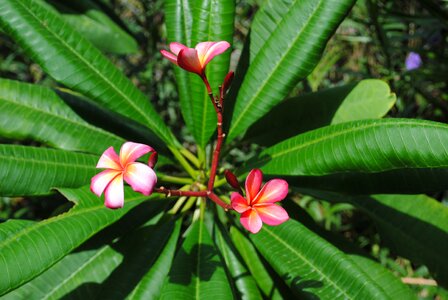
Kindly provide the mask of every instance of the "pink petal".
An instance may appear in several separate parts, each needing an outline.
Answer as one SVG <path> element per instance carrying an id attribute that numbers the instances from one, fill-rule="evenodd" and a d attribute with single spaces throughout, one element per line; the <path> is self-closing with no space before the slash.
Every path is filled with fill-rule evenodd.
<path id="1" fill-rule="evenodd" d="M 140 157 L 149 152 L 150 152 L 155 150 L 151 147 L 147 145 L 143 144 L 130 142 L 125 142 L 127 143 L 123 144 L 120 150 L 120 161 L 122 166 L 124 167 L 128 164 L 133 162 Z"/>
<path id="2" fill-rule="evenodd" d="M 250 206 L 248 206 L 247 200 L 237 192 L 232 192 L 231 197 L 231 205 L 233 209 L 239 213 L 242 213 L 250 209 Z"/>
<path id="3" fill-rule="evenodd" d="M 223 41 L 219 41 L 221 42 L 213 43 L 207 48 L 205 53 L 203 55 L 198 49 L 198 55 L 201 62 L 201 65 L 204 67 L 216 56 L 221 54 L 227 50 L 230 46 L 229 42 Z M 199 43 L 196 47 L 197 50 L 199 45 Z"/>
<path id="4" fill-rule="evenodd" d="M 105 189 L 105 206 L 109 208 L 114 209 L 123 207 L 124 203 L 124 193 L 123 180 L 123 176 L 124 175 L 120 174 L 114 178 Z"/>
<path id="5" fill-rule="evenodd" d="M 283 200 L 287 196 L 288 192 L 288 184 L 285 180 L 279 179 L 272 179 L 266 183 L 258 194 L 252 202 L 252 205 L 257 204 L 263 204 L 272 203 Z"/>
<path id="6" fill-rule="evenodd" d="M 168 59 L 172 62 L 177 65 L 177 56 L 165 50 L 160 50 L 161 54 L 166 58 Z"/>
<path id="7" fill-rule="evenodd" d="M 197 51 L 194 49 L 190 48 L 186 48 L 182 50 L 179 53 L 177 61 L 179 66 L 184 69 L 190 72 L 197 73 L 198 75 L 202 75 L 203 71 L 203 69 L 200 62 L 198 58 Z"/>
<path id="8" fill-rule="evenodd" d="M 122 168 L 120 164 L 120 160 L 113 147 L 109 147 L 102 155 L 99 160 L 97 165 L 96 168 L 104 168 L 108 169 L 121 170 Z"/>
<path id="9" fill-rule="evenodd" d="M 171 44 L 170 42 L 170 49 L 173 54 L 177 56 L 182 49 L 188 48 L 188 47 L 180 43 L 176 42 L 172 42 Z"/>
<path id="10" fill-rule="evenodd" d="M 124 180 L 132 187 L 134 191 L 139 192 L 147 196 L 151 194 L 155 185 L 157 181 L 157 177 L 154 171 L 148 166 L 144 164 L 140 163 L 132 163 L 127 166 L 126 171 L 124 174 Z"/>
<path id="11" fill-rule="evenodd" d="M 288 220 L 289 218 L 288 214 L 285 209 L 278 205 L 274 204 L 265 204 L 263 205 L 255 205 L 254 207 L 259 215 L 262 221 L 263 222 L 269 225 L 275 226 L 280 224 Z"/>
<path id="12" fill-rule="evenodd" d="M 260 190 L 262 184 L 262 180 L 263 176 L 261 170 L 257 169 L 253 169 L 248 175 L 245 182 L 246 194 L 247 199 L 252 200 L 254 199 Z"/>
<path id="13" fill-rule="evenodd" d="M 121 174 L 121 171 L 113 170 L 105 170 L 100 173 L 94 176 L 91 180 L 91 184 L 90 188 L 92 192 L 96 194 L 99 198 L 100 197 L 108 185 L 117 175 Z"/>
<path id="14" fill-rule="evenodd" d="M 262 223 L 261 219 L 258 214 L 254 209 L 250 209 L 245 212 L 241 215 L 240 220 L 241 224 L 249 231 L 253 233 L 258 233 L 262 226 Z"/>

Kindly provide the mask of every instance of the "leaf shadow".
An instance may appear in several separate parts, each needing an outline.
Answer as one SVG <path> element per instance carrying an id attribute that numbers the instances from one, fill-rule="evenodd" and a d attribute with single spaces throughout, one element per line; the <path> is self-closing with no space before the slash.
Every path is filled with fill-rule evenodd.
<path id="1" fill-rule="evenodd" d="M 289 286 L 296 295 L 301 299 L 306 298 L 306 299 L 317 300 L 321 298 L 317 296 L 317 295 L 306 289 L 313 289 L 322 288 L 324 285 L 322 281 L 316 280 L 304 280 L 301 276 L 297 276 L 293 278 L 292 279 L 290 274 L 286 274 L 282 276 L 282 278 L 285 282 L 290 282 Z"/>

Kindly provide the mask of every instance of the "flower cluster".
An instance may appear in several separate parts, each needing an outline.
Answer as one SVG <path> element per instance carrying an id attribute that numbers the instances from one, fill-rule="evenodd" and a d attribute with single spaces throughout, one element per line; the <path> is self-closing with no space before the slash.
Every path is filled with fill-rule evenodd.
<path id="1" fill-rule="evenodd" d="M 281 179 L 272 179 L 262 186 L 262 172 L 258 169 L 252 170 L 247 177 L 245 185 L 245 198 L 236 177 L 229 170 L 225 175 L 230 185 L 239 191 L 231 193 L 231 204 L 226 204 L 213 191 L 220 151 L 224 136 L 222 127 L 224 96 L 233 78 L 233 72 L 229 72 L 225 78 L 217 97 L 213 96 L 211 87 L 207 79 L 205 69 L 208 63 L 216 56 L 226 51 L 231 45 L 225 41 L 218 42 L 204 42 L 197 44 L 195 48 L 191 48 L 176 42 L 170 44 L 170 52 L 161 49 L 162 55 L 180 67 L 190 72 L 197 74 L 202 78 L 217 113 L 217 141 L 213 155 L 207 189 L 202 191 L 169 190 L 163 187 L 156 188 L 157 178 L 153 168 L 157 160 L 157 154 L 152 147 L 144 144 L 129 142 L 123 143 L 118 156 L 113 147 L 108 148 L 100 158 L 96 167 L 106 169 L 91 179 L 91 189 L 98 197 L 105 193 L 105 205 L 109 208 L 121 208 L 124 204 L 124 182 L 128 183 L 134 191 L 149 196 L 153 191 L 173 196 L 187 196 L 208 198 L 226 209 L 232 209 L 241 214 L 240 219 L 242 226 L 253 233 L 259 232 L 263 223 L 270 225 L 278 225 L 290 219 L 287 212 L 280 206 L 275 203 L 284 199 L 288 193 L 288 183 Z M 149 152 L 152 152 L 147 164 L 135 161 Z"/>

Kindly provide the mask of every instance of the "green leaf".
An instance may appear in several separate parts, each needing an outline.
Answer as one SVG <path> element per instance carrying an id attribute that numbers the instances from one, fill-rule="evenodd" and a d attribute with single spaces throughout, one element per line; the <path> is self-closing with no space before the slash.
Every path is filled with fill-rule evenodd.
<path id="1" fill-rule="evenodd" d="M 101 247 L 101 248 L 72 253 L 66 256 L 49 269 L 36 278 L 7 294 L 2 297 L 6 300 L 25 299 L 31 300 L 36 299 L 60 299 L 65 296 L 71 295 L 71 293 L 82 294 L 78 289 L 84 288 L 83 292 L 92 297 L 95 289 L 98 289 L 98 285 L 105 281 L 112 271 L 120 265 L 123 260 L 123 256 L 108 245 Z"/>
<path id="2" fill-rule="evenodd" d="M 165 19 L 167 34 L 167 43 L 175 42 L 179 42 L 185 45 L 191 46 L 191 32 L 193 20 L 192 11 L 192 6 L 191 4 L 193 0 L 167 0 L 165 3 Z M 194 126 L 192 98 L 190 87 L 190 81 L 188 72 L 177 66 L 173 65 L 178 91 L 182 115 L 189 129 L 194 133 Z"/>
<path id="3" fill-rule="evenodd" d="M 58 187 L 79 187 L 88 183 L 95 174 L 97 172 L 95 168 L 98 158 L 97 156 L 66 151 L 13 145 L 0 145 L 0 195 L 5 196 L 42 195 L 51 193 L 52 189 Z"/>
<path id="4" fill-rule="evenodd" d="M 191 46 L 195 46 L 197 43 L 207 41 L 227 41 L 232 44 L 233 38 L 235 4 L 235 0 L 191 0 L 194 1 Z M 191 96 L 191 108 L 186 109 L 192 113 L 191 123 L 187 125 L 192 131 L 194 137 L 199 146 L 204 147 L 216 129 L 216 114 L 202 79 L 196 74 L 190 73 L 189 77 Z M 229 69 L 231 48 L 224 53 L 216 57 L 207 65 L 206 74 L 214 93 L 218 94 L 218 87 L 223 81 Z M 182 108 L 187 105 L 186 103 Z"/>
<path id="5" fill-rule="evenodd" d="M 441 285 L 448 286 L 448 268 L 446 255 L 448 247 L 448 207 L 433 199 L 425 195 L 376 195 L 371 197 L 351 198 L 350 202 L 365 212 L 374 220 L 378 227 L 382 241 L 396 253 L 413 261 L 426 265 Z"/>
<path id="6" fill-rule="evenodd" d="M 313 299 L 317 297 L 321 299 L 391 299 L 383 289 L 373 281 L 342 252 L 299 223 L 293 220 L 289 221 L 279 226 L 273 227 L 264 226 L 260 233 L 249 236 L 258 250 L 297 295 L 302 298 Z"/>
<path id="7" fill-rule="evenodd" d="M 87 186 L 80 189 L 60 189 L 62 194 L 75 203 L 74 207 L 68 212 L 23 228 L 0 242 L 0 269 L 4 271 L 0 272 L 0 296 L 37 276 L 54 264 L 93 235 L 118 220 L 148 197 L 126 189 L 125 195 L 126 201 L 124 208 L 117 210 L 110 210 L 103 205 L 103 201 L 93 194 Z M 154 209 L 158 209 L 159 205 L 154 205 Z"/>
<path id="8" fill-rule="evenodd" d="M 230 235 L 233 242 L 238 252 L 242 257 L 244 261 L 251 273 L 264 297 L 270 299 L 277 300 L 284 299 L 281 295 L 272 278 L 268 272 L 265 266 L 258 255 L 256 250 L 250 240 L 243 235 L 239 230 L 234 227 L 230 227 Z"/>
<path id="9" fill-rule="evenodd" d="M 175 253 L 180 231 L 181 220 L 179 219 L 176 224 L 174 229 L 168 240 L 156 259 L 149 270 L 135 287 L 128 298 L 131 299 L 152 299 L 160 297 L 160 294 L 165 280 L 168 275 Z"/>
<path id="10" fill-rule="evenodd" d="M 355 2 L 354 0 L 316 0 L 293 1 L 286 10 L 282 0 L 271 0 L 264 3 L 265 9 L 261 10 L 263 15 L 256 20 L 260 25 L 255 28 L 259 29 L 266 26 L 267 33 L 261 31 L 252 33 L 251 45 L 260 35 L 262 40 L 256 48 L 260 48 L 249 67 L 243 83 L 237 97 L 229 134 L 228 141 L 232 140 L 243 132 L 258 119 L 264 115 L 284 98 L 298 81 L 306 77 L 313 69 L 318 62 L 328 40 Z"/>
<path id="11" fill-rule="evenodd" d="M 111 146 L 120 147 L 124 142 L 124 140 L 110 133 L 90 125 L 83 120 L 77 115 L 49 88 L 8 80 L 0 79 L 0 135 L 9 138 L 25 140 L 29 138 L 60 149 L 89 152 L 91 153 L 100 154 L 106 149 Z"/>
<path id="12" fill-rule="evenodd" d="M 26 52 L 36 62 L 50 75 L 57 81 L 81 93 L 111 110 L 119 113 L 148 127 L 168 144 L 172 145 L 176 144 L 176 140 L 143 93 L 136 88 L 103 54 L 86 40 L 58 15 L 32 0 L 5 0 L 0 3 L 0 27 L 12 37 Z"/>
<path id="13" fill-rule="evenodd" d="M 232 291 L 225 272 L 223 264 L 203 221 L 199 220 L 193 224 L 186 238 L 176 256 L 169 274 L 162 290 L 161 299 L 233 299 Z"/>
<path id="14" fill-rule="evenodd" d="M 327 125 L 365 119 L 374 119 L 383 117 L 390 109 L 394 105 L 396 98 L 395 94 L 391 94 L 389 86 L 384 81 L 373 79 L 368 79 L 355 84 L 351 84 L 293 98 L 286 100 L 274 108 L 266 115 L 255 123 L 246 133 L 245 138 L 264 146 L 269 146 L 304 132 L 318 128 Z"/>
<path id="15" fill-rule="evenodd" d="M 1 241 L 5 239 L 26 227 L 33 225 L 35 223 L 34 221 L 26 220 L 22 220 L 10 219 L 0 225 L 0 241 Z"/>
<path id="16" fill-rule="evenodd" d="M 241 299 L 263 299 L 257 287 L 257 285 L 254 279 L 250 274 L 241 257 L 232 243 L 229 234 L 220 226 L 215 225 L 212 235 L 225 263 L 232 278 L 235 284 L 238 294 Z"/>
<path id="17" fill-rule="evenodd" d="M 290 175 L 289 182 L 302 188 L 316 188 L 322 190 L 361 194 L 382 193 L 413 193 L 443 190 L 448 188 L 448 128 L 445 124 L 421 120 L 401 119 L 386 119 L 384 120 L 370 120 L 350 122 L 326 127 L 299 135 L 262 151 L 258 158 L 249 162 L 246 171 L 255 167 L 261 167 L 266 174 L 277 175 Z"/>
<path id="18" fill-rule="evenodd" d="M 143 227 L 129 234 L 124 238 L 122 242 L 117 244 L 114 248 L 118 250 L 125 258 L 123 262 L 102 285 L 99 293 L 95 298 L 102 299 L 123 299 L 127 298 L 154 299 L 160 296 L 162 287 L 170 268 L 174 254 L 175 247 L 179 237 L 182 220 L 180 218 L 177 222 L 173 221 L 168 222 L 159 226 L 154 225 Z"/>

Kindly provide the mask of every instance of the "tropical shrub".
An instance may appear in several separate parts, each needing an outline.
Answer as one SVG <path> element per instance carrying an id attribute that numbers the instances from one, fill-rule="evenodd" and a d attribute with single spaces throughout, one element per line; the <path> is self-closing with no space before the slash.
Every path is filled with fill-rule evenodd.
<path id="1" fill-rule="evenodd" d="M 81 17 L 63 13 L 64 1 L 20 0 L 1 0 L 0 5 L 0 26 L 58 85 L 48 87 L 0 78 L 0 134 L 7 142 L 0 144 L 0 197 L 37 197 L 46 202 L 54 194 L 64 196 L 72 205 L 41 221 L 10 219 L 0 225 L 0 295 L 6 299 L 77 298 L 200 299 L 289 299 L 293 298 L 350 299 L 415 299 L 415 293 L 396 276 L 357 246 L 319 227 L 297 203 L 296 198 L 305 195 L 339 204 L 347 203 L 365 212 L 376 225 L 384 242 L 399 255 L 426 267 L 440 286 L 448 286 L 447 249 L 448 209 L 441 203 L 423 194 L 448 189 L 448 125 L 417 119 L 384 118 L 397 99 L 385 82 L 373 79 L 289 98 L 290 91 L 315 68 L 328 41 L 355 3 L 351 0 L 265 1 L 255 15 L 234 75 L 229 71 L 236 5 L 233 0 L 166 0 L 164 5 L 168 41 L 172 52 L 165 50 L 161 53 L 173 62 L 182 116 L 195 142 L 194 146 L 184 143 L 183 136 L 170 130 L 147 97 L 102 52 L 121 54 L 135 51 L 138 47 L 134 39 L 89 0 L 78 1 Z M 247 150 L 247 144 L 255 145 L 253 157 L 241 163 L 231 160 L 229 153 L 233 148 Z M 106 194 L 106 207 L 97 195 Z M 98 176 L 95 166 L 107 169 Z"/>

